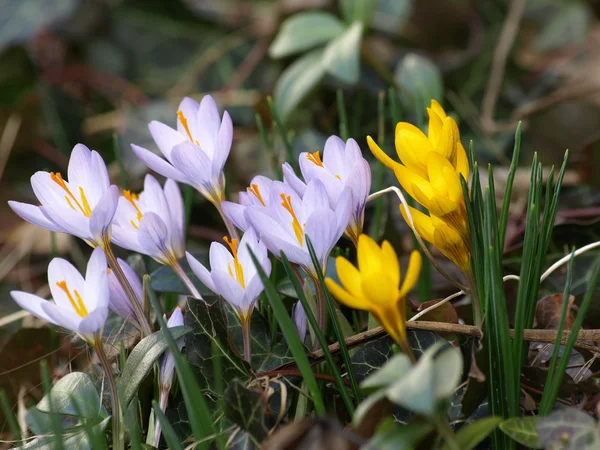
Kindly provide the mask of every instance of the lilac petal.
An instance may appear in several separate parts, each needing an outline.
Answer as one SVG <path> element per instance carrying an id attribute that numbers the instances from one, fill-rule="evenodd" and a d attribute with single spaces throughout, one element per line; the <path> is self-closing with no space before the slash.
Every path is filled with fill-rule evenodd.
<path id="1" fill-rule="evenodd" d="M 307 188 L 302 201 L 302 205 L 304 210 L 302 216 L 305 220 L 313 211 L 323 209 L 329 209 L 329 198 L 325 186 L 318 178 L 308 183 Z"/>
<path id="2" fill-rule="evenodd" d="M 57 324 L 55 320 L 52 318 L 43 310 L 42 305 L 44 303 L 48 303 L 48 301 L 41 298 L 41 297 L 28 293 L 20 291 L 11 291 L 10 293 L 12 297 L 19 306 L 23 309 L 29 312 L 33 315 L 54 324 Z"/>
<path id="3" fill-rule="evenodd" d="M 96 181 L 99 191 L 102 195 L 110 186 L 110 181 L 107 167 L 103 159 L 99 153 L 95 151 L 91 151 L 91 172 L 94 180 Z"/>
<path id="4" fill-rule="evenodd" d="M 246 292 L 247 304 L 252 304 L 259 296 L 264 289 L 263 283 L 257 273 L 256 267 L 252 264 L 252 269 L 245 271 L 245 275 L 248 275 L 246 280 Z M 271 271 L 271 264 L 269 258 L 265 261 L 260 262 L 261 267 L 265 272 L 268 277 Z M 255 274 L 253 275 L 250 274 L 251 270 Z"/>
<path id="5" fill-rule="evenodd" d="M 165 182 L 164 191 L 165 197 L 167 202 L 170 220 L 171 244 L 178 259 L 183 257 L 185 252 L 185 212 L 184 205 L 180 189 L 175 181 L 169 179 Z"/>
<path id="6" fill-rule="evenodd" d="M 88 262 L 85 279 L 85 295 L 83 299 L 88 311 L 98 308 L 104 308 L 108 307 L 109 299 L 107 262 L 105 254 L 101 247 L 97 247 L 93 252 Z"/>
<path id="7" fill-rule="evenodd" d="M 107 306 L 103 306 L 96 309 L 90 312 L 78 325 L 75 331 L 85 336 L 93 335 L 97 333 L 101 332 L 107 319 L 109 310 Z"/>
<path id="8" fill-rule="evenodd" d="M 180 307 L 176 307 L 172 314 L 167 323 L 167 327 L 171 328 L 173 327 L 182 326 L 184 325 L 184 321 L 183 314 Z"/>
<path id="9" fill-rule="evenodd" d="M 48 267 L 48 282 L 52 297 L 57 306 L 64 309 L 70 309 L 74 311 L 72 307 L 71 302 L 66 294 L 58 285 L 58 283 L 66 282 L 68 290 L 72 293 L 76 290 L 80 295 L 85 296 L 85 280 L 76 268 L 69 262 L 61 258 L 53 258 Z"/>
<path id="10" fill-rule="evenodd" d="M 294 305 L 292 314 L 295 326 L 298 332 L 300 338 L 303 343 L 305 339 L 307 331 L 307 318 L 306 313 L 301 302 L 298 302 Z"/>
<path id="11" fill-rule="evenodd" d="M 307 220 L 305 230 L 306 234 L 310 239 L 318 259 L 322 266 L 323 266 L 329 254 L 340 236 L 337 233 L 337 226 L 335 213 L 329 209 L 322 209 L 314 212 Z"/>
<path id="12" fill-rule="evenodd" d="M 323 163 L 330 171 L 341 176 L 346 175 L 350 172 L 347 169 L 348 164 L 354 163 L 348 159 L 345 151 L 346 147 L 344 141 L 337 136 L 331 135 L 327 140 L 324 146 L 323 157 Z"/>
<path id="13" fill-rule="evenodd" d="M 259 235 L 262 241 L 264 240 L 264 236 L 268 234 L 281 236 L 290 242 L 297 243 L 296 237 L 292 233 L 291 226 L 289 228 L 285 228 L 278 222 L 269 215 L 264 213 L 263 208 L 257 209 L 259 207 L 251 206 L 246 208 L 245 215 L 247 220 L 253 228 Z M 291 224 L 291 219 L 288 212 L 288 216 L 287 220 Z"/>
<path id="14" fill-rule="evenodd" d="M 192 270 L 202 283 L 206 287 L 213 292 L 217 293 L 216 288 L 212 280 L 210 272 L 195 258 L 188 252 L 186 252 L 186 258 Z"/>
<path id="15" fill-rule="evenodd" d="M 189 97 L 185 97 L 180 103 L 178 109 L 184 116 L 193 139 L 198 139 L 199 134 L 198 125 L 198 117 L 199 105 L 197 101 Z M 187 132 L 183 126 L 182 122 L 178 117 L 177 122 L 177 129 L 179 133 L 187 137 Z"/>
<path id="16" fill-rule="evenodd" d="M 52 205 L 54 206 L 41 206 L 40 209 L 47 219 L 55 223 L 59 226 L 63 228 L 64 232 L 68 233 L 88 241 L 92 239 L 90 231 L 90 220 L 80 212 L 71 209 Z"/>
<path id="17" fill-rule="evenodd" d="M 90 178 L 96 174 L 90 173 L 91 156 L 91 152 L 88 147 L 82 144 L 77 144 L 73 149 L 70 156 L 68 167 L 68 177 L 69 183 L 75 186 L 87 186 L 90 181 Z"/>
<path id="18" fill-rule="evenodd" d="M 108 276 L 109 294 L 109 307 L 114 312 L 125 319 L 131 319 L 136 317 L 132 306 L 123 288 L 112 271 Z"/>
<path id="19" fill-rule="evenodd" d="M 189 142 L 183 142 L 174 148 L 172 152 L 172 158 L 174 167 L 178 170 L 188 179 L 193 181 L 192 185 L 199 190 L 203 189 L 209 191 L 213 183 L 211 175 L 211 161 L 207 155 L 193 144 Z"/>
<path id="20" fill-rule="evenodd" d="M 371 172 L 369 163 L 363 159 L 359 159 L 352 170 L 350 177 L 351 182 L 349 186 L 352 190 L 354 208 L 363 209 L 371 188 Z"/>
<path id="21" fill-rule="evenodd" d="M 41 204 L 45 206 L 56 205 L 69 208 L 69 205 L 65 198 L 67 194 L 56 182 L 52 180 L 50 173 L 41 171 L 38 171 L 31 176 L 31 183 L 34 193 Z"/>
<path id="22" fill-rule="evenodd" d="M 119 265 L 123 271 L 125 276 L 133 290 L 136 295 L 137 299 L 141 304 L 143 295 L 143 287 L 142 282 L 140 278 L 133 268 L 125 261 L 119 258 L 118 261 Z"/>
<path id="23" fill-rule="evenodd" d="M 261 238 L 268 250 L 278 258 L 280 258 L 281 250 L 285 253 L 289 261 L 305 267 L 312 267 L 310 256 L 307 250 L 285 240 L 274 234 L 264 234 Z"/>
<path id="24" fill-rule="evenodd" d="M 116 245 L 124 249 L 130 250 L 139 253 L 145 253 L 144 249 L 140 243 L 138 237 L 138 231 L 130 223 L 126 223 L 122 226 L 113 224 L 111 232 L 111 241 Z"/>
<path id="25" fill-rule="evenodd" d="M 171 159 L 171 151 L 173 147 L 187 140 L 187 136 L 159 121 L 151 121 L 148 126 L 150 132 L 156 144 L 161 152 L 169 162 Z"/>
<path id="26" fill-rule="evenodd" d="M 81 319 L 72 308 L 68 309 L 62 308 L 52 302 L 41 302 L 41 307 L 46 315 L 50 317 L 52 323 L 74 332 L 78 332 L 78 329 Z"/>
<path id="27" fill-rule="evenodd" d="M 99 201 L 92 212 L 89 223 L 89 231 L 99 246 L 105 240 L 107 236 L 110 236 L 109 232 L 110 226 L 115 214 L 117 208 L 119 197 L 119 192 L 117 187 L 113 185 L 106 192 Z"/>
<path id="28" fill-rule="evenodd" d="M 145 214 L 140 223 L 138 235 L 138 239 L 145 253 L 163 264 L 169 264 L 172 257 L 168 244 L 168 230 L 162 219 L 154 213 Z"/>
<path id="29" fill-rule="evenodd" d="M 210 247 L 209 254 L 209 259 L 211 270 L 211 272 L 217 269 L 227 271 L 229 266 L 233 264 L 233 257 L 229 250 L 225 246 L 218 242 L 212 242 Z"/>
<path id="30" fill-rule="evenodd" d="M 66 231 L 61 227 L 48 219 L 42 212 L 38 206 L 14 201 L 9 201 L 8 203 L 12 210 L 20 217 L 26 221 L 31 223 L 39 227 L 47 229 L 51 231 L 65 233 Z"/>
<path id="31" fill-rule="evenodd" d="M 157 173 L 168 178 L 170 178 L 182 183 L 191 184 L 191 182 L 185 177 L 186 176 L 169 163 L 160 157 L 148 150 L 131 143 L 131 147 L 137 157 L 147 166 L 152 170 Z"/>
<path id="32" fill-rule="evenodd" d="M 225 216 L 232 221 L 235 226 L 239 229 L 243 231 L 247 230 L 249 226 L 244 214 L 246 208 L 247 207 L 233 202 L 228 201 L 224 201 L 221 203 L 221 207 Z"/>
<path id="33" fill-rule="evenodd" d="M 218 144 L 215 149 L 212 160 L 212 167 L 213 177 L 222 172 L 230 152 L 233 138 L 233 127 L 231 118 L 226 110 L 223 115 L 223 120 L 220 127 L 218 135 Z"/>
<path id="34" fill-rule="evenodd" d="M 221 121 L 218 108 L 212 96 L 206 94 L 202 99 L 199 108 L 197 118 L 197 134 L 193 135 L 198 139 L 201 148 L 206 151 L 210 158 L 211 159 L 215 158 L 217 150 L 219 151 L 218 145 L 219 133 L 221 126 Z"/>
<path id="35" fill-rule="evenodd" d="M 335 210 L 335 214 L 337 226 L 337 235 L 336 242 L 347 227 L 351 219 L 353 211 L 352 204 L 353 197 L 350 188 L 346 188 L 342 193 L 339 198 Z"/>
<path id="36" fill-rule="evenodd" d="M 282 166 L 284 183 L 290 186 L 298 195 L 298 196 L 303 197 L 306 189 L 306 185 L 296 174 L 290 164 L 286 162 Z"/>
<path id="37" fill-rule="evenodd" d="M 249 305 L 244 305 L 244 290 L 237 280 L 228 273 L 221 270 L 215 270 L 214 267 L 211 273 L 212 278 L 218 293 L 237 310 L 246 311 L 249 309 Z"/>

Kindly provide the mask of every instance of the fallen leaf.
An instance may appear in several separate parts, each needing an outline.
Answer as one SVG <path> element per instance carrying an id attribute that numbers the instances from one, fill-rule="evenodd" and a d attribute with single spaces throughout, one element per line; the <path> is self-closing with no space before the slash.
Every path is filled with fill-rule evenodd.
<path id="1" fill-rule="evenodd" d="M 561 318 L 561 314 L 563 303 L 563 293 L 552 294 L 544 297 L 537 302 L 535 314 L 537 329 L 558 329 Z M 578 309 L 574 304 L 575 297 L 571 295 L 568 300 L 567 315 L 564 326 L 564 329 L 571 329 L 575 319 L 574 311 Z"/>

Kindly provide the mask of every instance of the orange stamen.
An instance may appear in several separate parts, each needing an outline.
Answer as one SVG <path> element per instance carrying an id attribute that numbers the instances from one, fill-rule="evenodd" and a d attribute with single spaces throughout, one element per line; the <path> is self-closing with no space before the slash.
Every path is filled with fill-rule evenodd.
<path id="1" fill-rule="evenodd" d="M 281 205 L 289 212 L 292 217 L 292 226 L 297 240 L 300 245 L 302 245 L 303 241 L 304 232 L 302 227 L 293 209 L 291 202 L 291 196 L 286 196 L 284 193 L 280 194 L 282 201 Z"/>
<path id="2" fill-rule="evenodd" d="M 136 203 L 139 199 L 139 194 L 132 193 L 130 190 L 124 190 L 123 194 L 125 199 L 133 206 L 136 211 L 136 219 L 139 223 L 143 217 L 143 214 Z M 135 229 L 140 229 L 133 219 L 129 221 Z"/>
<path id="3" fill-rule="evenodd" d="M 72 200 L 82 213 L 87 217 L 91 217 L 92 211 L 84 191 L 82 187 L 79 187 L 79 191 L 81 199 L 81 203 L 74 195 L 66 184 L 60 173 L 55 173 L 51 172 L 50 174 L 51 180 L 57 184 L 66 192 L 65 199 L 69 205 L 73 210 L 77 210 L 71 201 Z"/>
<path id="4" fill-rule="evenodd" d="M 226 236 L 224 236 L 224 240 L 231 250 L 233 257 L 233 263 L 235 271 L 235 278 L 244 290 L 246 288 L 245 284 L 243 268 L 239 262 L 238 255 L 238 239 L 230 239 Z M 233 272 L 229 263 L 228 265 L 228 270 L 229 274 L 233 277 Z"/>
<path id="5" fill-rule="evenodd" d="M 315 151 L 317 152 L 307 154 L 307 159 L 312 162 L 316 165 L 320 167 L 324 167 L 324 166 L 320 157 L 319 151 Z"/>
<path id="6" fill-rule="evenodd" d="M 199 142 L 197 140 L 193 139 L 188 123 L 187 119 L 184 114 L 183 111 L 179 110 L 178 112 L 177 110 L 177 116 L 186 132 L 189 139 L 192 142 L 199 146 L 200 146 Z"/>
<path id="7" fill-rule="evenodd" d="M 259 187 L 257 184 L 251 184 L 251 186 L 247 188 L 247 191 L 255 196 L 264 207 L 266 207 L 266 205 L 264 201 L 260 192 Z"/>
<path id="8" fill-rule="evenodd" d="M 65 293 L 71 305 L 75 311 L 80 317 L 85 318 L 88 314 L 87 309 L 78 291 L 76 290 L 73 291 L 73 295 L 69 290 L 67 284 L 65 280 L 56 283 L 59 288 Z"/>

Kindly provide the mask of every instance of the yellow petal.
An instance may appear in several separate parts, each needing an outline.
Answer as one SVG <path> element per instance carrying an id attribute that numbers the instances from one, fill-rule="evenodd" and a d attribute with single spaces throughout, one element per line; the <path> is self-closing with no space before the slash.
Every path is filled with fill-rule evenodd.
<path id="1" fill-rule="evenodd" d="M 378 273 L 362 274 L 361 283 L 362 290 L 365 294 L 365 298 L 368 299 L 369 303 L 376 305 L 384 305 L 395 304 L 398 298 L 398 286 L 393 284 L 393 280 L 383 272 Z"/>
<path id="2" fill-rule="evenodd" d="M 432 99 L 430 107 L 440 118 L 443 121 L 447 116 L 443 108 L 436 100 Z"/>
<path id="3" fill-rule="evenodd" d="M 470 264 L 470 254 L 463 241 L 457 231 L 442 222 L 436 225 L 434 233 L 434 245 L 447 257 L 465 272 L 469 270 Z"/>
<path id="4" fill-rule="evenodd" d="M 408 267 L 405 276 L 402 286 L 400 290 L 400 297 L 405 297 L 414 287 L 418 281 L 422 265 L 422 258 L 420 252 L 415 249 L 410 255 Z"/>
<path id="5" fill-rule="evenodd" d="M 367 136 L 367 142 L 370 149 L 374 156 L 383 164 L 387 167 L 393 170 L 396 166 L 401 165 L 389 157 L 375 142 L 370 136 Z"/>
<path id="6" fill-rule="evenodd" d="M 336 299 L 339 302 L 350 308 L 362 310 L 370 310 L 370 305 L 363 299 L 357 298 L 352 296 L 334 281 L 330 278 L 325 279 L 326 286 L 329 291 Z"/>
<path id="7" fill-rule="evenodd" d="M 400 267 L 397 255 L 394 249 L 390 243 L 386 239 L 382 244 L 381 248 L 382 260 L 382 264 L 388 276 L 393 279 L 393 284 L 397 287 L 399 286 L 401 274 Z"/>
<path id="8" fill-rule="evenodd" d="M 456 161 L 454 165 L 456 171 L 464 177 L 466 181 L 468 181 L 469 175 L 469 163 L 467 155 L 464 147 L 459 140 L 456 145 L 456 150 L 455 159 Z"/>
<path id="9" fill-rule="evenodd" d="M 402 130 L 396 134 L 396 150 L 401 161 L 405 166 L 414 171 L 422 177 L 426 177 L 426 160 L 428 153 L 435 151 L 427 137 L 419 129 L 419 134 L 406 130 Z"/>
<path id="10" fill-rule="evenodd" d="M 380 262 L 380 249 L 377 244 L 372 238 L 365 234 L 363 234 L 359 237 L 357 253 L 358 267 L 361 275 L 371 272 L 376 272 L 379 270 Z"/>
<path id="11" fill-rule="evenodd" d="M 448 117 L 444 120 L 442 129 L 436 146 L 435 151 L 448 160 L 451 161 L 454 157 L 456 142 L 458 141 L 459 131 L 456 122 L 450 117 Z"/>
<path id="12" fill-rule="evenodd" d="M 436 147 L 442 130 L 443 123 L 442 119 L 438 116 L 432 108 L 427 108 L 429 118 L 428 131 L 428 138 L 431 142 L 434 147 Z"/>
<path id="13" fill-rule="evenodd" d="M 346 259 L 343 257 L 338 257 L 336 260 L 336 271 L 342 285 L 349 293 L 351 295 L 355 297 L 362 297 L 362 294 L 360 282 L 361 275 L 357 268 Z"/>
<path id="14" fill-rule="evenodd" d="M 396 177 L 401 185 L 411 197 L 412 197 L 427 208 L 427 204 L 434 194 L 433 188 L 427 179 L 404 166 L 400 165 L 394 169 Z"/>
<path id="15" fill-rule="evenodd" d="M 392 304 L 383 306 L 371 311 L 374 316 L 391 337 L 399 344 L 401 344 L 406 341 L 406 334 L 405 311 L 403 315 L 399 308 L 405 308 L 404 302 L 395 302 Z"/>
<path id="16" fill-rule="evenodd" d="M 411 214 L 415 228 L 416 233 L 423 239 L 429 242 L 433 243 L 434 233 L 434 226 L 430 217 L 418 210 L 412 207 L 408 207 Z M 406 222 L 410 225 L 404 207 L 404 205 L 400 205 L 400 210 L 403 217 Z"/>

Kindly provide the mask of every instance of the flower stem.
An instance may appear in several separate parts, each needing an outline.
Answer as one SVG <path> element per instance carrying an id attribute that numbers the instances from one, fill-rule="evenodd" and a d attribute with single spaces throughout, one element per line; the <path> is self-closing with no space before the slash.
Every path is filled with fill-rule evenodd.
<path id="1" fill-rule="evenodd" d="M 123 288 L 132 306 L 136 316 L 137 321 L 141 327 L 142 337 L 152 334 L 152 330 L 145 314 L 142 306 L 125 275 L 114 254 L 112 248 L 109 243 L 109 245 L 104 246 L 104 249 L 109 266 L 113 271 L 119 282 Z"/>
<path id="2" fill-rule="evenodd" d="M 242 331 L 243 335 L 243 345 L 244 359 L 251 365 L 251 346 L 250 323 L 251 325 L 250 317 L 241 320 Z"/>
<path id="3" fill-rule="evenodd" d="M 318 280 L 316 276 L 311 276 L 311 277 L 315 286 L 317 296 L 316 300 L 317 308 L 317 323 L 324 336 L 326 332 L 327 319 L 326 302 L 324 292 L 321 285 Z M 317 351 L 320 347 L 318 341 L 315 343 Z"/>
<path id="4" fill-rule="evenodd" d="M 477 290 L 477 285 L 474 278 L 471 269 L 467 274 L 468 281 L 470 285 L 470 291 L 472 302 L 473 307 L 474 323 L 477 326 L 481 326 L 482 322 L 482 316 L 481 307 Z"/>
<path id="5" fill-rule="evenodd" d="M 231 239 L 239 239 L 239 236 L 236 228 L 233 224 L 225 215 L 221 206 L 221 202 L 215 202 L 214 205 L 218 211 L 227 229 L 229 235 Z"/>
<path id="6" fill-rule="evenodd" d="M 117 387 L 112 371 L 111 365 L 104 350 L 101 339 L 99 338 L 95 340 L 94 347 L 107 378 L 110 391 L 112 408 L 112 436 L 113 444 L 112 448 L 116 450 L 124 450 L 124 445 L 121 433 L 121 429 L 120 425 L 121 421 L 120 405 Z"/>
<path id="7" fill-rule="evenodd" d="M 190 279 L 185 272 L 179 261 L 175 261 L 171 266 L 171 267 L 186 286 L 192 296 L 197 299 L 203 300 L 203 298 Z"/>
<path id="8" fill-rule="evenodd" d="M 456 437 L 449 423 L 445 419 L 440 417 L 434 420 L 437 426 L 439 434 L 442 436 L 448 445 L 449 450 L 460 450 L 460 446 L 456 439 Z"/>
<path id="9" fill-rule="evenodd" d="M 170 387 L 160 386 L 159 391 L 160 389 L 159 398 L 159 406 L 162 412 L 165 413 L 168 402 Z M 161 424 L 157 417 L 155 425 L 154 447 L 158 448 L 162 431 Z"/>

